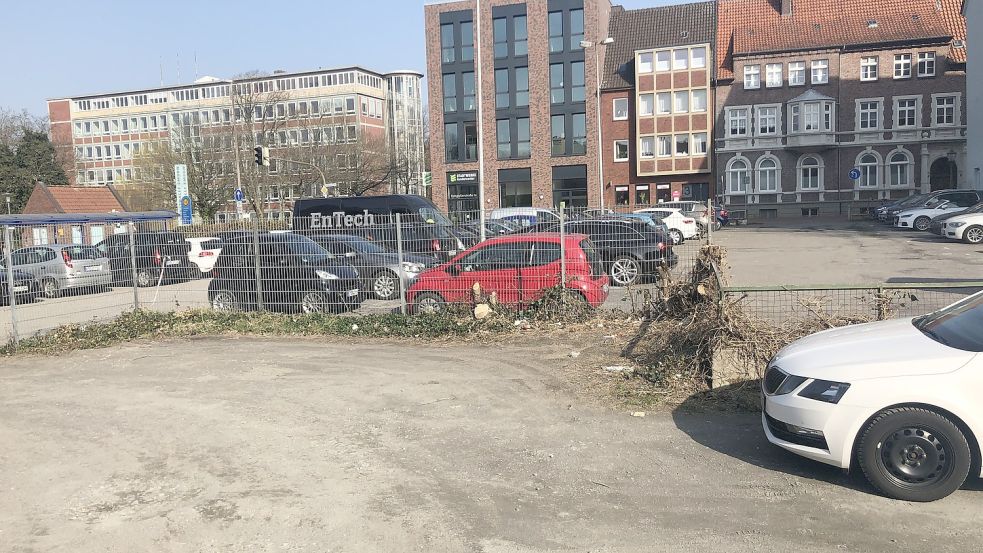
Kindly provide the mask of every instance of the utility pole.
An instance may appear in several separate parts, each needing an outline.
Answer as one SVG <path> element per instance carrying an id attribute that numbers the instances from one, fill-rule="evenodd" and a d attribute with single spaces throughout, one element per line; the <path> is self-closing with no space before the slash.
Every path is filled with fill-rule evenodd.
<path id="1" fill-rule="evenodd" d="M 605 195 L 603 171 L 603 157 L 604 149 L 602 145 L 601 114 L 601 77 L 599 67 L 599 51 L 601 46 L 605 46 L 613 43 L 615 39 L 608 37 L 598 42 L 586 41 L 581 41 L 580 46 L 585 49 L 590 48 L 594 48 L 596 92 L 595 90 L 596 103 L 595 108 L 596 114 L 598 162 L 599 194 L 600 192 L 599 206 L 603 213 L 605 202 Z"/>

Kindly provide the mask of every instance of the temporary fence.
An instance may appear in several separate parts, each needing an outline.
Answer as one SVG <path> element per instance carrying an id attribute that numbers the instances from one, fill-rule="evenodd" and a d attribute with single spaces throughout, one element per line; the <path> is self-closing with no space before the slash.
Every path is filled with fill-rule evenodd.
<path id="1" fill-rule="evenodd" d="M 70 229 L 47 225 L 10 224 L 5 227 L 5 283 L 0 311 L 0 341 L 16 340 L 64 325 L 111 319 L 130 309 L 177 311 L 198 308 L 318 313 L 419 313 L 486 302 L 508 310 L 526 310 L 566 289 L 559 299 L 587 304 L 595 308 L 624 308 L 632 303 L 619 301 L 633 289 L 657 288 L 658 279 L 686 279 L 695 264 L 701 245 L 712 239 L 713 229 L 696 225 L 684 231 L 664 226 L 658 217 L 567 209 L 559 212 L 484 221 L 484 243 L 478 221 L 454 214 L 404 213 L 390 215 L 329 213 L 287 221 L 253 218 L 218 224 L 178 226 L 171 220 L 77 222 Z"/>

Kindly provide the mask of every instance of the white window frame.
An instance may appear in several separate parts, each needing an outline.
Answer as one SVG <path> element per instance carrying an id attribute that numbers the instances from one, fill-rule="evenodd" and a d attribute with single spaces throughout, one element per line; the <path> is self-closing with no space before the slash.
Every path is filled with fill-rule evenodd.
<path id="1" fill-rule="evenodd" d="M 917 75 L 919 78 L 936 76 L 937 68 L 936 66 L 937 62 L 937 57 L 935 51 L 928 51 L 926 52 L 919 52 L 917 60 Z M 931 71 L 923 71 L 923 63 L 927 69 L 930 65 Z"/>
<path id="2" fill-rule="evenodd" d="M 629 141 L 626 139 L 622 140 L 615 140 L 613 143 L 613 158 L 614 162 L 619 163 L 626 162 L 630 160 L 630 154 Z M 618 156 L 619 149 L 618 148 L 619 144 L 623 144 L 625 149 L 625 157 L 622 158 Z"/>
<path id="3" fill-rule="evenodd" d="M 690 56 L 688 48 L 677 48 L 672 50 L 672 71 L 681 71 L 689 69 L 689 58 Z M 682 56 L 678 55 L 680 54 L 685 54 Z"/>
<path id="4" fill-rule="evenodd" d="M 859 132 L 870 132 L 880 130 L 884 128 L 884 119 L 883 115 L 884 105 L 884 97 L 876 98 L 860 98 L 855 100 L 856 110 L 855 129 Z M 877 125 L 873 127 L 862 127 L 862 104 L 873 103 L 877 105 L 876 113 L 877 121 Z"/>
<path id="5" fill-rule="evenodd" d="M 652 73 L 654 70 L 654 52 L 640 52 L 638 59 L 638 73 L 643 74 Z"/>
<path id="6" fill-rule="evenodd" d="M 820 59 L 818 60 L 812 60 L 810 65 L 811 73 L 811 77 L 810 82 L 813 84 L 828 84 L 830 76 L 830 65 L 828 59 Z M 817 79 L 817 71 L 821 72 L 822 77 Z"/>
<path id="7" fill-rule="evenodd" d="M 766 88 L 778 88 L 784 85 L 784 64 L 780 63 L 770 63 L 765 65 L 765 84 Z M 773 79 L 777 72 L 777 80 Z"/>
<path id="8" fill-rule="evenodd" d="M 776 156 L 769 154 L 765 154 L 758 158 L 755 164 L 755 168 L 757 188 L 757 192 L 762 193 L 777 193 L 781 191 L 781 182 L 782 168 L 780 160 Z M 766 161 L 771 161 L 775 163 L 774 172 L 775 172 L 774 187 L 765 188 L 766 179 L 762 177 L 763 171 L 762 164 Z"/>
<path id="9" fill-rule="evenodd" d="M 898 148 L 888 153 L 885 163 L 887 175 L 885 185 L 899 188 L 906 187 L 911 187 L 914 167 L 914 157 L 911 152 L 899 146 Z M 897 184 L 894 183 L 895 168 L 902 165 L 906 167 L 905 173 L 906 177 L 906 182 Z M 892 159 L 899 154 L 903 155 L 907 159 L 904 164 L 893 162 Z"/>
<path id="10" fill-rule="evenodd" d="M 912 54 L 908 53 L 896 54 L 894 60 L 894 66 L 893 77 L 895 80 L 908 79 L 912 77 Z"/>
<path id="11" fill-rule="evenodd" d="M 788 62 L 788 78 L 789 86 L 806 86 L 806 66 L 805 61 Z M 793 79 L 793 75 L 798 74 L 802 79 Z"/>
<path id="12" fill-rule="evenodd" d="M 761 83 L 760 65 L 755 64 L 744 65 L 743 71 L 744 75 L 744 89 L 749 90 L 760 89 Z"/>
<path id="13" fill-rule="evenodd" d="M 922 95 L 912 95 L 908 96 L 894 96 L 892 129 L 914 129 L 920 127 L 922 122 Z M 899 125 L 900 103 L 908 100 L 915 100 L 915 112 L 914 125 Z"/>
<path id="14" fill-rule="evenodd" d="M 788 134 L 802 134 L 836 132 L 836 122 L 835 103 L 827 100 L 821 100 L 819 101 L 811 101 L 790 103 L 788 108 L 789 126 Z M 814 115 L 808 112 L 814 106 L 818 106 L 817 116 L 820 124 L 817 129 L 806 129 L 806 115 Z M 799 128 L 795 130 L 796 118 L 798 111 L 799 121 Z M 829 127 L 825 125 L 827 119 L 826 115 L 829 111 Z"/>
<path id="15" fill-rule="evenodd" d="M 612 104 L 612 116 L 614 121 L 628 120 L 629 108 L 629 98 L 614 98 Z M 623 102 L 624 106 L 624 117 L 618 117 L 618 104 Z"/>
<path id="16" fill-rule="evenodd" d="M 709 154 L 708 133 L 704 132 L 695 132 L 697 133 L 692 133 L 690 141 L 690 156 L 697 156 L 705 155 Z M 698 144 L 703 144 L 703 150 L 699 152 L 696 146 Z M 698 141 L 696 137 L 701 137 L 703 140 Z"/>
<path id="17" fill-rule="evenodd" d="M 673 109 L 673 94 L 670 92 L 659 92 L 654 94 L 654 109 L 657 114 L 671 114 Z M 668 101 L 666 105 L 666 109 L 662 109 L 662 104 L 660 100 L 664 98 L 668 98 Z"/>
<path id="18" fill-rule="evenodd" d="M 753 182 L 752 171 L 753 166 L 747 158 L 741 155 L 737 155 L 730 159 L 727 164 L 725 173 L 726 187 L 726 191 L 728 195 L 746 195 Z M 739 170 L 734 167 L 738 162 L 742 163 L 744 168 Z M 742 179 L 737 177 L 738 171 L 744 172 Z"/>
<path id="19" fill-rule="evenodd" d="M 707 66 L 707 55 L 708 49 L 704 46 L 698 46 L 690 49 L 690 59 L 691 57 L 690 66 L 691 69 L 705 69 Z M 702 58 L 702 62 L 697 66 L 696 60 L 698 59 L 695 54 L 698 50 L 703 52 Z"/>
<path id="20" fill-rule="evenodd" d="M 932 95 L 932 118 L 931 122 L 933 127 L 952 127 L 961 125 L 961 93 L 936 93 Z M 939 109 L 941 108 L 940 99 L 953 99 L 952 111 L 953 119 L 951 123 L 939 123 Z"/>
<path id="21" fill-rule="evenodd" d="M 726 128 L 726 136 L 733 139 L 740 138 L 747 138 L 751 136 L 750 128 L 751 124 L 750 116 L 751 112 L 751 106 L 734 106 L 726 108 L 725 120 Z M 744 133 L 740 134 L 734 133 L 734 128 L 731 124 L 741 120 L 742 118 L 744 122 Z M 738 113 L 743 113 L 743 117 L 737 117 Z"/>
<path id="22" fill-rule="evenodd" d="M 708 110 L 709 95 L 707 89 L 695 89 L 691 91 L 690 106 L 690 112 L 695 113 L 704 113 Z M 698 94 L 702 94 L 703 98 L 703 102 L 702 109 L 697 109 L 695 99 Z"/>
<path id="23" fill-rule="evenodd" d="M 672 134 L 666 134 L 664 135 L 658 135 L 655 139 L 655 156 L 661 158 L 669 158 L 673 157 L 675 145 Z M 663 145 L 667 145 L 666 153 L 661 153 L 664 151 L 662 147 Z"/>
<path id="24" fill-rule="evenodd" d="M 796 166 L 796 184 L 798 192 L 822 192 L 824 189 L 824 161 L 821 156 L 813 154 L 804 154 L 798 160 Z M 807 188 L 803 187 L 803 171 L 806 167 L 803 163 L 806 158 L 811 158 L 818 161 L 817 174 L 817 187 L 811 187 Z"/>
<path id="25" fill-rule="evenodd" d="M 882 180 L 881 176 L 882 172 L 883 160 L 878 152 L 871 149 L 860 151 L 855 161 L 855 166 L 861 171 L 861 176 L 856 183 L 857 189 L 876 189 L 880 187 Z M 868 163 L 861 161 L 870 157 L 874 159 L 873 163 Z M 871 171 L 873 171 L 873 179 L 871 179 Z"/>
<path id="26" fill-rule="evenodd" d="M 672 70 L 672 54 L 671 50 L 662 50 L 655 52 L 654 60 L 655 58 L 654 68 L 656 72 L 666 72 Z"/>
<path id="27" fill-rule="evenodd" d="M 655 155 L 655 136 L 644 136 L 639 138 L 639 159 L 654 159 Z M 650 146 L 648 149 L 648 154 L 646 154 L 646 149 L 644 146 L 647 142 Z"/>
<path id="28" fill-rule="evenodd" d="M 873 82 L 878 80 L 879 76 L 879 56 L 866 56 L 861 58 L 860 80 L 864 82 Z"/>
<path id="29" fill-rule="evenodd" d="M 683 91 L 677 91 L 673 93 L 672 104 L 673 113 L 678 114 L 690 113 L 690 91 Z M 681 101 L 685 102 L 685 106 L 681 106 Z"/>
<path id="30" fill-rule="evenodd" d="M 754 126 L 753 130 L 755 136 L 766 137 L 772 137 L 780 135 L 782 130 L 782 113 L 781 104 L 761 104 L 754 107 Z M 761 122 L 764 117 L 762 113 L 764 109 L 774 110 L 774 124 L 775 131 L 766 133 L 760 132 L 761 126 Z"/>
<path id="31" fill-rule="evenodd" d="M 641 94 L 638 96 L 639 100 L 639 116 L 650 116 L 654 115 L 655 109 L 655 94 L 651 93 Z M 646 109 L 644 100 L 646 97 L 651 98 L 651 102 L 649 104 L 649 109 Z"/>

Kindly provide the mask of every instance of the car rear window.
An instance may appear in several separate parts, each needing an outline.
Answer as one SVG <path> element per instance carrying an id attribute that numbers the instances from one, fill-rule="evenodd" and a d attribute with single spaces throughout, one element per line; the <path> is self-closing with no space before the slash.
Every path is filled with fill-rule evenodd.
<path id="1" fill-rule="evenodd" d="M 599 255 L 591 240 L 587 239 L 580 242 L 580 247 L 584 252 L 591 267 L 591 274 L 596 277 L 605 273 L 604 268 Z"/>
<path id="2" fill-rule="evenodd" d="M 95 248 L 88 246 L 73 246 L 71 247 L 67 247 L 62 250 L 68 254 L 70 260 L 94 260 L 101 256 Z"/>

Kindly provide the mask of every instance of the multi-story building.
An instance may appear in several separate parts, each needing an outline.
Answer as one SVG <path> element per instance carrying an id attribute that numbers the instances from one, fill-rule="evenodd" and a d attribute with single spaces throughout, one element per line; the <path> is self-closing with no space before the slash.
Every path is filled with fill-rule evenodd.
<path id="1" fill-rule="evenodd" d="M 641 207 L 672 199 L 705 200 L 713 195 L 714 177 L 710 147 L 713 125 L 713 84 L 716 2 L 701 2 L 636 10 L 625 10 L 619 6 L 612 8 L 608 34 L 613 40 L 605 55 L 601 99 L 601 131 L 605 206 L 623 209 Z"/>
<path id="2" fill-rule="evenodd" d="M 562 202 L 575 208 L 599 204 L 601 195 L 597 148 L 597 68 L 601 62 L 611 6 L 609 0 L 463 0 L 425 6 L 429 86 L 433 200 L 453 213 L 475 213 L 483 196 L 485 209 L 519 206 L 554 207 Z"/>
<path id="3" fill-rule="evenodd" d="M 240 168 L 251 160 L 253 144 L 268 145 L 278 157 L 305 148 L 313 150 L 320 144 L 351 144 L 364 140 L 372 142 L 374 150 L 389 148 L 393 166 L 401 168 L 388 176 L 392 190 L 419 192 L 423 178 L 424 156 L 422 125 L 421 74 L 409 71 L 382 74 L 359 67 L 292 73 L 277 71 L 273 75 L 224 80 L 204 76 L 193 84 L 113 93 L 93 94 L 48 100 L 52 138 L 57 148 L 71 149 L 75 170 L 68 172 L 73 185 L 131 184 L 136 186 L 155 177 L 133 161 L 156 144 L 165 143 L 176 149 L 193 140 L 199 149 L 223 153 L 215 165 L 216 178 L 231 180 L 236 173 L 235 160 Z M 308 167 L 274 163 L 269 174 L 311 172 Z M 291 179 L 284 178 L 285 193 L 293 197 L 310 191 L 290 187 Z M 234 141 L 228 129 L 241 129 L 249 141 Z M 346 166 L 353 155 L 339 155 L 338 166 Z M 237 149 L 233 152 L 233 142 L 242 142 Z M 381 193 L 391 188 L 379 186 Z"/>
<path id="4" fill-rule="evenodd" d="M 966 183 L 967 187 L 983 190 L 983 48 L 973 40 L 968 40 L 966 44 L 967 72 L 967 95 L 968 167 L 971 172 Z M 983 3 L 977 1 L 963 0 L 962 12 L 966 22 L 968 33 L 975 32 L 983 33 Z"/>
<path id="5" fill-rule="evenodd" d="M 929 190 L 953 188 L 966 180 L 966 117 L 965 28 L 958 0 L 718 0 L 716 164 L 719 176 L 719 198 L 733 209 L 746 209 L 749 216 L 843 214 L 881 200 Z"/>

